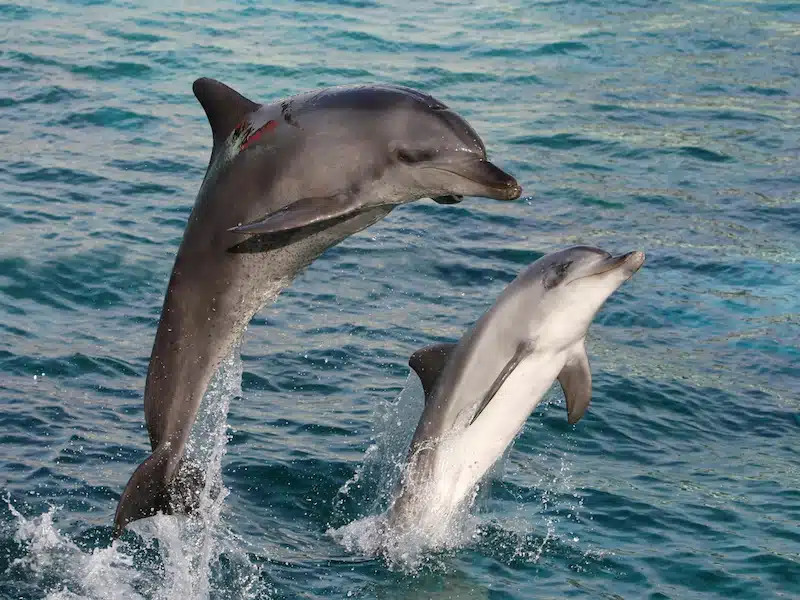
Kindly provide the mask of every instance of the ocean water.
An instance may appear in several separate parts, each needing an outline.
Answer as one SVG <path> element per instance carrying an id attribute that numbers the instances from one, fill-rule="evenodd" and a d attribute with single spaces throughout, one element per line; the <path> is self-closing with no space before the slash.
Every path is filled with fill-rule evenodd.
<path id="1" fill-rule="evenodd" d="M 400 2 L 396 0 L 193 2 L 35 0 L 0 4 L 0 491 L 0 598 L 260 598 L 499 599 L 560 598 L 799 598 L 800 585 L 800 5 L 756 0 Z M 222 495 L 206 497 L 198 520 L 160 517 L 142 522 L 112 546 L 111 525 L 118 497 L 135 466 L 149 454 L 141 394 L 167 279 L 210 153 L 210 130 L 190 85 L 200 76 L 215 77 L 262 103 L 323 86 L 372 81 L 405 84 L 431 93 L 465 116 L 485 140 L 492 160 L 519 177 L 525 196 L 513 205 L 471 198 L 453 207 L 417 201 L 325 253 L 256 318 L 208 392 L 192 451 L 203 457 Z M 421 390 L 406 361 L 422 344 L 459 338 L 522 268 L 543 254 L 579 242 L 618 252 L 643 248 L 648 262 L 603 306 L 588 335 L 595 390 L 590 411 L 576 427 L 567 425 L 561 391 L 554 387 L 485 484 L 472 510 L 441 549 L 388 553 L 377 548 L 375 527 L 421 409 Z"/>

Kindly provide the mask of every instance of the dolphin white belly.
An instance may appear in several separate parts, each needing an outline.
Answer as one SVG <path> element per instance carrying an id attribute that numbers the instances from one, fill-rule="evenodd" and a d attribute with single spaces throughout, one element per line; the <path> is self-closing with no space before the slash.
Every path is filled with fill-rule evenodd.
<path id="1" fill-rule="evenodd" d="M 436 462 L 438 501 L 455 505 L 460 504 L 471 494 L 474 488 L 500 457 L 522 428 L 529 415 L 534 411 L 554 382 L 566 362 L 566 353 L 551 354 L 535 352 L 520 363 L 507 378 L 491 402 L 471 425 L 443 440 Z"/>

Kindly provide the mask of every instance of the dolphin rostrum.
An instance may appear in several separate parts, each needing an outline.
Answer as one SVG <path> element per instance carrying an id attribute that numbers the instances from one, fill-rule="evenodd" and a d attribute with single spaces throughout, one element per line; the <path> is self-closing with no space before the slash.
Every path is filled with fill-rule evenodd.
<path id="1" fill-rule="evenodd" d="M 253 315 L 326 249 L 381 219 L 398 206 L 427 196 L 443 204 L 457 202 L 465 195 L 513 201 L 522 191 L 515 179 L 488 161 L 484 144 L 470 125 L 441 102 L 417 90 L 391 85 L 338 87 L 299 95 L 271 104 L 257 104 L 218 81 L 202 78 L 194 82 L 193 92 L 206 112 L 214 140 L 209 164 L 179 247 L 168 286 L 150 360 L 144 395 L 145 417 L 153 454 L 135 470 L 122 495 L 115 515 L 114 536 L 118 536 L 129 522 L 156 514 L 192 510 L 191 493 L 187 499 L 188 478 L 176 476 L 204 392 L 223 359 L 233 349 Z"/>
<path id="2" fill-rule="evenodd" d="M 507 448 L 557 378 L 566 398 L 568 422 L 574 424 L 583 416 L 591 399 L 591 374 L 584 340 L 592 319 L 609 296 L 641 267 L 646 256 L 638 251 L 615 257 L 597 248 L 578 246 L 547 254 L 522 271 L 458 343 L 435 344 L 420 349 L 410 357 L 409 364 L 419 376 L 425 393 L 424 409 L 410 445 L 405 473 L 388 513 L 388 524 L 394 531 L 414 531 L 443 536 L 451 518 L 471 502 L 477 484 Z"/>

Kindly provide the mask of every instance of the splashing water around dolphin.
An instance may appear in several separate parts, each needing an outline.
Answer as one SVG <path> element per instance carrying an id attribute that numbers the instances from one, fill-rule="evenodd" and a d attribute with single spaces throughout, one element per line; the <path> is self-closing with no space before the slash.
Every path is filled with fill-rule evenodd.
<path id="1" fill-rule="evenodd" d="M 187 446 L 187 465 L 203 474 L 205 484 L 200 493 L 197 512 L 192 519 L 163 515 L 135 523 L 132 528 L 141 535 L 115 541 L 109 547 L 84 550 L 79 543 L 60 531 L 55 524 L 58 508 L 52 507 L 46 514 L 26 519 L 8 498 L 8 505 L 17 522 L 16 541 L 27 548 L 25 558 L 16 561 L 12 568 L 26 572 L 26 579 L 50 582 L 48 600 L 67 600 L 112 598 L 126 600 L 189 598 L 202 599 L 214 597 L 245 599 L 268 596 L 270 591 L 245 552 L 243 542 L 226 526 L 223 511 L 227 491 L 222 483 L 221 466 L 228 439 L 227 413 L 231 400 L 241 395 L 242 363 L 237 347 L 222 363 L 220 369 L 209 385 Z M 227 564 L 219 569 L 221 559 Z"/>
<path id="2" fill-rule="evenodd" d="M 489 486 L 481 482 L 471 509 L 463 511 L 462 518 L 452 520 L 435 537 L 424 531 L 398 531 L 387 527 L 385 510 L 391 505 L 396 487 L 402 479 L 409 444 L 424 403 L 424 392 L 419 378 L 411 372 L 398 397 L 378 404 L 375 409 L 372 443 L 355 472 L 341 487 L 333 501 L 333 517 L 326 534 L 348 552 L 382 559 L 389 568 L 416 576 L 423 571 L 448 572 L 452 567 L 447 556 L 457 550 L 471 548 L 501 548 L 510 555 L 527 562 L 537 562 L 548 552 L 562 550 L 574 541 L 573 526 L 582 513 L 582 499 L 574 487 L 571 475 L 570 451 L 563 448 L 566 437 L 556 445 L 549 441 L 539 450 L 536 461 L 519 463 L 507 460 L 508 453 L 496 463 L 485 477 L 486 482 L 523 472 L 535 482 L 541 510 L 531 515 L 530 504 L 511 500 L 502 502 L 506 514 L 500 518 L 494 511 L 498 503 L 487 495 Z M 547 403 L 555 403 L 557 395 L 550 393 Z M 598 555 L 593 548 L 583 558 Z"/>

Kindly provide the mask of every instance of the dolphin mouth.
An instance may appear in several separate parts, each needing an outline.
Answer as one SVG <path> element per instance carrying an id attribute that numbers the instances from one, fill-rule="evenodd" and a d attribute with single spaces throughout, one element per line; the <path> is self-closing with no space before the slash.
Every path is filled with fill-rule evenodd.
<path id="1" fill-rule="evenodd" d="M 459 193 L 444 195 L 433 199 L 438 202 L 444 204 L 457 202 L 464 196 L 477 196 L 506 201 L 516 200 L 521 196 L 522 188 L 515 178 L 484 158 L 473 158 L 455 163 L 432 165 L 424 167 L 454 175 L 467 181 L 473 185 L 466 185 L 463 190 L 459 189 Z"/>
<path id="2" fill-rule="evenodd" d="M 645 252 L 637 250 L 618 256 L 609 256 L 605 259 L 590 273 L 580 278 L 581 279 L 588 277 L 598 276 L 618 269 L 625 269 L 626 278 L 629 278 L 640 269 L 645 260 Z"/>
<path id="3" fill-rule="evenodd" d="M 460 203 L 463 199 L 463 196 L 459 195 L 445 195 L 441 196 L 433 197 L 432 200 L 437 203 L 447 205 Z"/>

